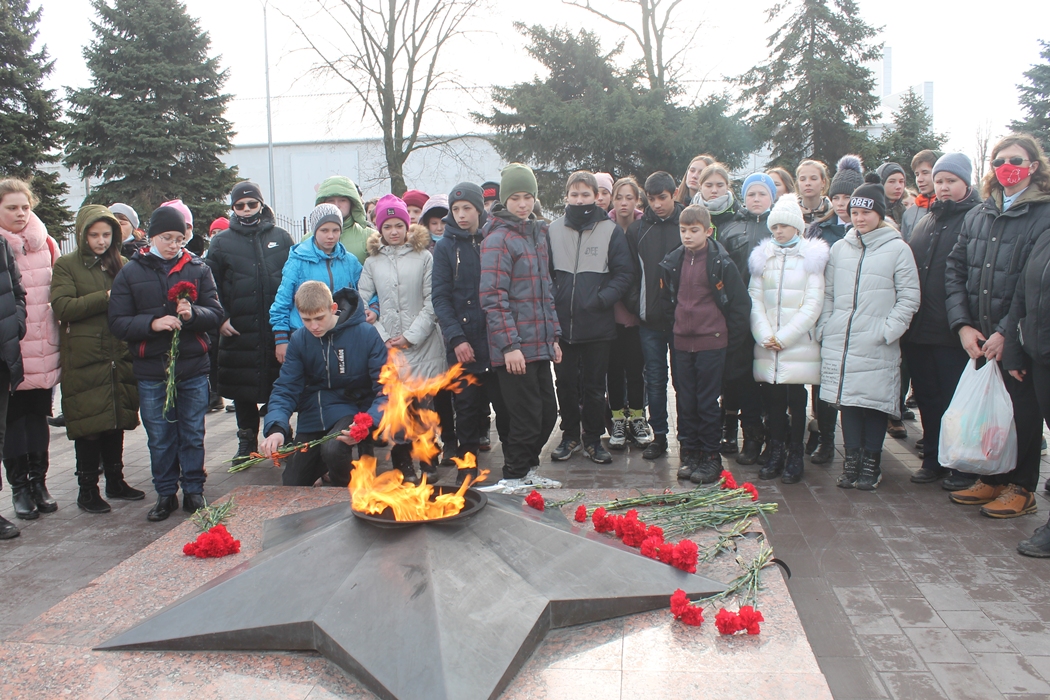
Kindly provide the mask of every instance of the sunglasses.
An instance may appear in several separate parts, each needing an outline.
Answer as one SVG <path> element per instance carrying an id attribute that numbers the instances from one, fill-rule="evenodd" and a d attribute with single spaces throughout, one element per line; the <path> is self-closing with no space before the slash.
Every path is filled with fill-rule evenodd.
<path id="1" fill-rule="evenodd" d="M 998 158 L 991 161 L 992 168 L 998 168 L 1008 162 L 1014 166 L 1021 166 L 1027 159 L 1020 157 L 1012 157 L 1008 159 Z"/>
<path id="2" fill-rule="evenodd" d="M 256 208 L 260 206 L 260 202 L 253 200 L 249 200 L 247 201 L 243 201 L 233 204 L 233 209 L 237 211 L 247 210 L 251 210 Z"/>

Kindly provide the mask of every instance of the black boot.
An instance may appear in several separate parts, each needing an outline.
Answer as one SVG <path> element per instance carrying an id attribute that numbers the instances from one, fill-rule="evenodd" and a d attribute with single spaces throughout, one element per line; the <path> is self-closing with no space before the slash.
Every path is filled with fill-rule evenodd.
<path id="1" fill-rule="evenodd" d="M 411 444 L 398 443 L 392 446 L 390 452 L 391 461 L 393 468 L 399 470 L 402 474 L 404 482 L 416 485 L 420 484 L 420 478 L 414 467 L 411 455 Z"/>
<path id="2" fill-rule="evenodd" d="M 803 446 L 800 442 L 796 444 L 789 444 L 787 447 L 787 455 L 784 469 L 782 477 L 782 483 L 787 484 L 794 484 L 799 482 L 802 478 L 804 470 Z"/>
<path id="3" fill-rule="evenodd" d="M 768 456 L 766 463 L 760 471 L 758 477 L 763 480 L 769 480 L 777 478 L 783 473 L 786 459 L 785 445 L 782 441 L 776 440 L 770 440 Z"/>
<path id="4" fill-rule="evenodd" d="M 767 438 L 764 443 L 763 448 L 756 460 L 756 464 L 763 466 L 766 465 L 770 455 L 771 449 L 771 441 Z"/>
<path id="5" fill-rule="evenodd" d="M 861 465 L 860 474 L 854 486 L 860 490 L 873 491 L 877 488 L 882 479 L 881 464 L 881 452 L 871 452 L 864 449 Z"/>
<path id="6" fill-rule="evenodd" d="M 107 498 L 131 501 L 143 500 L 145 496 L 144 492 L 133 488 L 125 482 L 123 472 L 123 448 L 124 432 L 120 430 L 104 432 L 100 438 L 101 458 L 106 481 L 105 494 Z"/>
<path id="7" fill-rule="evenodd" d="M 0 540 L 12 539 L 17 537 L 21 534 L 19 528 L 2 516 L 0 516 Z"/>
<path id="8" fill-rule="evenodd" d="M 680 466 L 677 472 L 677 478 L 681 480 L 689 480 L 692 474 L 698 467 L 703 454 L 697 451 L 681 449 L 680 452 Z"/>
<path id="9" fill-rule="evenodd" d="M 76 455 L 76 474 L 78 479 L 79 491 L 77 502 L 79 508 L 89 513 L 100 514 L 110 512 L 112 507 L 100 496 L 98 484 L 100 475 L 101 445 L 100 439 L 76 439 L 74 444 Z"/>
<path id="10" fill-rule="evenodd" d="M 846 449 L 844 459 L 843 468 L 843 472 L 836 485 L 841 488 L 854 488 L 860 474 L 862 455 L 862 449 Z"/>
<path id="11" fill-rule="evenodd" d="M 742 429 L 743 435 L 743 444 L 739 454 L 736 458 L 737 463 L 741 465 L 754 465 L 758 459 L 762 446 L 765 435 L 762 425 L 750 426 L 745 425 Z"/>
<path id="12" fill-rule="evenodd" d="M 47 452 L 28 454 L 28 477 L 30 494 L 39 512 L 44 513 L 51 513 L 57 511 L 58 507 L 57 503 L 48 492 L 45 481 L 49 465 L 49 456 Z"/>
<path id="13" fill-rule="evenodd" d="M 147 520 L 153 522 L 157 522 L 165 520 L 179 507 L 179 503 L 177 495 L 173 494 L 169 496 L 158 495 L 158 499 L 154 507 L 147 513 Z"/>
<path id="14" fill-rule="evenodd" d="M 832 435 L 826 435 L 820 434 L 817 448 L 812 452 L 811 461 L 814 464 L 825 464 L 834 460 L 836 454 Z"/>
<path id="15" fill-rule="evenodd" d="M 12 491 L 12 499 L 17 519 L 31 520 L 39 517 L 39 511 L 31 495 L 28 474 L 28 455 L 22 455 L 15 458 L 3 460 L 6 471 L 8 481 Z"/>
<path id="16" fill-rule="evenodd" d="M 663 435 L 657 434 L 651 443 L 644 448 L 642 455 L 643 459 L 650 460 L 655 460 L 661 457 L 667 452 L 668 442 L 666 434 Z"/>
<path id="17" fill-rule="evenodd" d="M 237 429 L 238 448 L 236 453 L 232 460 L 232 464 L 236 465 L 251 458 L 251 454 L 258 451 L 258 429 Z"/>
<path id="18" fill-rule="evenodd" d="M 838 412 L 836 408 L 826 402 L 818 400 L 817 409 L 817 418 L 819 434 L 819 444 L 812 454 L 811 458 L 812 464 L 824 464 L 833 461 L 835 457 L 834 441 Z"/>
<path id="19" fill-rule="evenodd" d="M 806 455 L 812 455 L 818 447 L 820 438 L 819 427 L 819 422 L 815 419 L 809 420 L 808 429 L 808 437 L 804 450 Z"/>
<path id="20" fill-rule="evenodd" d="M 723 417 L 723 426 L 722 439 L 720 445 L 720 453 L 728 455 L 739 453 L 738 438 L 738 413 L 727 411 Z"/>

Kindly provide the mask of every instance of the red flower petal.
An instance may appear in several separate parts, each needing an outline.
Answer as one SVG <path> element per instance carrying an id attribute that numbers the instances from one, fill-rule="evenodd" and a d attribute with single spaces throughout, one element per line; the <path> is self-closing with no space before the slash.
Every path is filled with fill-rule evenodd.
<path id="1" fill-rule="evenodd" d="M 691 605 L 684 610 L 681 619 L 684 624 L 694 626 L 700 626 L 703 621 L 702 608 Z"/>
<path id="2" fill-rule="evenodd" d="M 757 489 L 751 482 L 746 482 L 740 487 L 752 495 L 752 501 L 757 501 L 759 497 Z"/>
<path id="3" fill-rule="evenodd" d="M 698 559 L 698 548 L 695 543 L 688 539 L 684 539 L 674 546 L 672 558 L 672 565 L 680 569 L 689 573 L 695 573 Z"/>
<path id="4" fill-rule="evenodd" d="M 723 481 L 722 488 L 727 489 L 734 489 L 738 488 L 737 484 L 734 477 L 730 471 L 724 469 L 721 473 L 720 477 Z"/>
<path id="5" fill-rule="evenodd" d="M 582 504 L 576 509 L 574 518 L 576 522 L 581 523 L 586 522 L 587 518 L 587 511 L 585 505 Z"/>
<path id="6" fill-rule="evenodd" d="M 721 634 L 726 635 L 730 635 L 734 634 L 742 629 L 741 622 L 738 614 L 727 610 L 723 608 L 719 610 L 716 615 L 715 622 L 716 627 Z"/>
<path id="7" fill-rule="evenodd" d="M 216 558 L 240 552 L 240 540 L 234 540 L 224 525 L 216 525 L 207 531 L 199 534 L 195 542 L 187 543 L 183 549 L 184 554 L 201 558 Z"/>
<path id="8" fill-rule="evenodd" d="M 360 425 L 366 428 L 372 427 L 374 423 L 372 416 L 370 414 L 362 412 L 355 415 L 353 423 L 356 425 Z"/>
<path id="9" fill-rule="evenodd" d="M 746 629 L 749 635 L 756 635 L 760 633 L 760 628 L 759 623 L 764 621 L 762 614 L 751 606 L 743 606 L 739 609 L 738 616 L 740 621 L 741 629 Z"/>
<path id="10" fill-rule="evenodd" d="M 542 496 L 539 492 L 534 490 L 527 495 L 525 499 L 525 503 L 533 508 L 542 511 L 545 509 L 545 502 Z"/>

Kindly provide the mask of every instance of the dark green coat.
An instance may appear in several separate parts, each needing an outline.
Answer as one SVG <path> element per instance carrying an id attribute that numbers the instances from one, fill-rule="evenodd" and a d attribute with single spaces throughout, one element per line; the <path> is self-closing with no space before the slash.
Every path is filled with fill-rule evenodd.
<path id="1" fill-rule="evenodd" d="M 90 204 L 78 212 L 76 223 L 77 249 L 59 258 L 54 267 L 51 291 L 52 310 L 60 324 L 61 381 L 62 409 L 66 419 L 68 439 L 75 439 L 114 429 L 130 430 L 139 425 L 137 385 L 133 375 L 131 357 L 125 343 L 114 336 L 109 329 L 107 315 L 112 278 L 103 268 L 102 259 L 89 250 L 85 236 L 91 225 L 101 220 L 112 222 L 115 232 L 113 246 L 119 253 L 121 242 L 119 223 L 106 207 Z"/>

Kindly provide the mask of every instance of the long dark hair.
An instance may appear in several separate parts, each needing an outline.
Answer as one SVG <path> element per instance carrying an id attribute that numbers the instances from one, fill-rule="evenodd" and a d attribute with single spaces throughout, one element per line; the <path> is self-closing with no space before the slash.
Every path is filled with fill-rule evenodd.
<path id="1" fill-rule="evenodd" d="M 124 260 L 121 254 L 121 248 L 123 241 L 122 231 L 118 221 L 113 218 L 107 217 L 96 219 L 91 225 L 101 222 L 105 222 L 110 224 L 113 234 L 109 248 L 99 257 L 101 262 L 102 269 L 109 275 L 114 278 L 123 266 Z M 90 228 L 90 225 L 84 233 L 86 243 L 87 232 Z"/>

